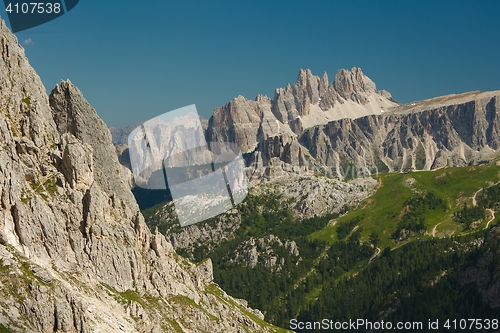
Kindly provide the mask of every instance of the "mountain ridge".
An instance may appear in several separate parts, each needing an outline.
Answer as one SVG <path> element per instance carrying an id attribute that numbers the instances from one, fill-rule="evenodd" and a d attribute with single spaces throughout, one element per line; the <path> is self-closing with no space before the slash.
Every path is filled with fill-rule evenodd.
<path id="1" fill-rule="evenodd" d="M 330 84 L 326 72 L 322 77 L 314 76 L 310 70 L 300 70 L 295 84 L 276 89 L 273 99 L 260 94 L 253 101 L 239 96 L 215 110 L 208 122 L 206 133 L 207 142 L 233 142 L 239 145 L 246 157 L 247 175 L 252 184 L 293 173 L 318 172 L 341 179 L 387 171 L 402 171 L 408 169 L 429 170 L 447 165 L 456 166 L 483 163 L 495 158 L 500 154 L 496 136 L 500 131 L 497 114 L 500 91 L 482 92 L 476 91 L 442 96 L 406 104 L 396 103 L 388 92 L 376 89 L 375 85 L 358 67 L 349 70 L 340 69 Z"/>
<path id="2" fill-rule="evenodd" d="M 295 84 L 276 89 L 273 99 L 259 94 L 253 101 L 239 96 L 221 107 L 215 109 L 209 120 L 207 132 L 207 142 L 227 141 L 238 143 L 244 153 L 250 152 L 257 147 L 258 143 L 277 135 L 293 138 L 307 128 L 345 117 L 350 117 L 354 118 L 368 114 L 379 113 L 385 108 L 396 105 L 389 93 L 376 91 L 374 82 L 363 74 L 360 68 L 354 68 L 350 71 L 342 70 L 338 71 L 333 82 L 328 83 L 328 77 L 325 72 L 322 78 L 313 75 L 310 70 L 300 70 Z"/>

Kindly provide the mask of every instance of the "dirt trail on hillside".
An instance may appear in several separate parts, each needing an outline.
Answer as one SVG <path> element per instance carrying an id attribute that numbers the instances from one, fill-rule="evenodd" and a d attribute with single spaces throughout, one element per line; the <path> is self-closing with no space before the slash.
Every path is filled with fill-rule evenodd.
<path id="1" fill-rule="evenodd" d="M 435 225 L 431 233 L 432 237 L 435 237 L 436 233 L 436 230 L 439 225 L 445 221 L 441 222 Z"/>
<path id="2" fill-rule="evenodd" d="M 489 221 L 487 223 L 485 229 L 487 229 L 492 221 L 495 219 L 495 212 L 492 210 L 488 208 L 489 209 L 485 209 L 490 213 L 491 213 L 491 217 Z"/>

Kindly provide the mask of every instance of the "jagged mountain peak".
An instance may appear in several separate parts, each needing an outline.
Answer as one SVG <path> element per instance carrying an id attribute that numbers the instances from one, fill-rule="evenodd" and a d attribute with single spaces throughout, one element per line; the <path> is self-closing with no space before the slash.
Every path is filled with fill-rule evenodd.
<path id="1" fill-rule="evenodd" d="M 242 104 L 239 109 L 233 108 L 230 113 L 223 109 L 218 110 L 219 116 L 213 119 L 207 133 L 211 140 L 222 138 L 240 144 L 244 152 L 253 154 L 250 160 L 254 168 L 270 174 L 272 168 L 301 171 L 306 167 L 305 160 L 335 168 L 335 172 L 340 178 L 344 172 L 342 164 L 349 160 L 355 165 L 372 170 L 394 171 L 412 167 L 418 169 L 431 169 L 446 165 L 458 165 L 473 164 L 493 156 L 498 148 L 498 123 L 496 119 L 498 92 L 479 93 L 475 92 L 440 97 L 404 105 L 398 104 L 386 90 L 377 90 L 375 83 L 359 68 L 355 67 L 350 70 L 342 69 L 337 72 L 333 81 L 329 84 L 327 72 L 318 78 L 309 69 L 300 69 L 296 83 L 277 89 L 270 105 L 267 101 L 255 104 L 250 108 Z M 246 121 L 238 116 L 239 112 L 256 115 Z M 240 119 L 231 123 L 228 119 Z"/>
<path id="2" fill-rule="evenodd" d="M 276 88 L 273 99 L 258 97 L 253 101 L 248 101 L 240 95 L 222 107 L 216 109 L 209 122 L 207 133 L 207 141 L 229 141 L 238 143 L 244 152 L 250 152 L 257 148 L 258 143 L 278 135 L 286 135 L 293 143 L 295 138 L 308 128 L 342 118 L 356 118 L 371 114 L 379 114 L 388 109 L 397 105 L 392 99 L 388 93 L 380 94 L 376 89 L 374 83 L 356 67 L 350 71 L 342 70 L 337 73 L 334 83 L 329 84 L 327 72 L 323 73 L 322 77 L 316 76 L 308 69 L 300 69 L 296 82 L 292 85 L 288 84 L 283 88 Z M 284 142 L 290 142 L 287 138 Z"/>
<path id="3" fill-rule="evenodd" d="M 362 69 L 354 66 L 351 70 L 343 69 L 339 69 L 336 74 L 333 82 L 331 83 L 336 92 L 345 99 L 351 99 L 353 94 L 369 94 L 377 92 L 375 83 L 363 73 Z M 326 91 L 329 84 L 327 72 L 323 72 L 321 77 L 314 75 L 310 69 L 300 69 L 297 78 L 296 82 L 293 87 L 297 89 L 304 89 L 309 90 L 314 86 L 319 85 L 320 93 L 320 98 Z M 284 90 L 290 90 L 291 86 L 288 84 Z M 353 101 L 357 101 L 354 98 Z"/>
<path id="4" fill-rule="evenodd" d="M 49 102 L 52 109 L 53 118 L 56 124 L 58 130 L 60 134 L 70 133 L 82 142 L 89 144 L 92 148 L 95 167 L 94 174 L 94 178 L 108 195 L 116 195 L 125 202 L 128 207 L 133 207 L 138 210 L 136 202 L 129 190 L 129 187 L 125 180 L 117 177 L 110 177 L 110 174 L 117 175 L 122 171 L 120 165 L 114 157 L 115 147 L 109 143 L 113 141 L 110 132 L 103 121 L 87 101 L 80 90 L 68 80 L 62 80 L 51 92 L 49 98 Z"/>
<path id="5" fill-rule="evenodd" d="M 310 69 L 300 69 L 299 72 L 296 82 L 297 85 L 303 85 L 309 81 L 313 80 L 315 81 L 319 81 L 319 77 L 313 75 Z"/>
<path id="6" fill-rule="evenodd" d="M 319 89 L 320 96 L 324 96 L 328 88 L 329 83 L 328 74 L 325 72 L 323 72 L 323 74 L 320 80 Z"/>
<path id="7" fill-rule="evenodd" d="M 367 95 L 369 95 L 376 92 L 376 87 L 373 81 L 363 74 L 362 69 L 354 67 L 350 71 L 343 69 L 339 70 L 336 74 L 333 84 L 334 88 L 338 92 L 340 96 L 347 100 L 352 100 L 361 104 L 367 104 Z"/>

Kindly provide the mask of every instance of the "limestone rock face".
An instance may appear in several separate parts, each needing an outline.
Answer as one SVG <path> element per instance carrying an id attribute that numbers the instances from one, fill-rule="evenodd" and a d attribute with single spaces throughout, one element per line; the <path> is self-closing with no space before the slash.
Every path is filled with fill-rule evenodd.
<path id="1" fill-rule="evenodd" d="M 338 71 L 333 82 L 328 83 L 328 76 L 325 72 L 321 78 L 313 75 L 310 70 L 300 70 L 296 83 L 276 90 L 273 99 L 260 95 L 253 101 L 239 96 L 224 106 L 215 110 L 206 130 L 207 142 L 233 142 L 240 146 L 245 155 L 248 177 L 252 184 L 306 172 L 317 172 L 340 178 L 350 178 L 364 176 L 379 172 L 411 170 L 428 170 L 446 166 L 461 166 L 483 163 L 493 159 L 500 154 L 499 105 L 500 92 L 473 92 L 456 95 L 450 95 L 403 105 L 396 103 L 387 91 L 377 90 L 375 84 L 358 68 Z"/>
<path id="2" fill-rule="evenodd" d="M 74 189 L 85 191 L 90 188 L 94 180 L 93 169 L 93 151 L 91 146 L 82 143 L 67 132 L 62 138 L 62 145 L 64 146 L 62 158 L 62 164 L 63 168 L 62 171 L 65 176 L 67 181 L 71 186 Z"/>
<path id="3" fill-rule="evenodd" d="M 122 169 L 118 161 L 109 131 L 77 88 L 68 81 L 61 82 L 48 97 L 38 76 L 30 66 L 16 38 L 0 19 L 1 38 L 0 89 L 0 279 L 0 324 L 14 332 L 166 332 L 178 331 L 205 332 L 269 331 L 271 327 L 258 324 L 259 312 L 247 308 L 227 295 L 212 283 L 212 267 L 210 261 L 195 265 L 181 258 L 174 252 L 172 244 L 159 233 L 152 234 L 147 228 L 126 180 L 121 177 Z"/>
<path id="4" fill-rule="evenodd" d="M 95 178 L 99 185 L 110 195 L 115 192 L 129 207 L 137 207 L 135 200 L 131 192 L 127 190 L 128 186 L 125 180 L 119 177 L 110 177 L 111 174 L 120 174 L 121 168 L 119 163 L 116 158 L 115 148 L 111 142 L 111 135 L 104 122 L 100 119 L 95 111 L 85 99 L 79 89 L 68 81 L 62 81 L 51 93 L 49 99 L 52 110 L 53 117 L 60 134 L 70 133 L 82 142 L 92 146 L 95 166 Z"/>
<path id="5" fill-rule="evenodd" d="M 246 100 L 243 96 L 239 96 L 222 107 L 215 110 L 213 115 L 209 120 L 207 132 L 208 142 L 237 142 L 243 152 L 253 151 L 258 143 L 265 135 L 263 132 L 266 128 L 268 132 L 278 130 L 276 123 L 265 122 L 262 129 L 261 122 L 261 118 L 272 118 L 270 113 L 270 103 L 269 99 L 259 99 L 259 101 L 254 101 Z"/>
<path id="6" fill-rule="evenodd" d="M 344 69 L 338 71 L 336 75 L 334 80 L 333 85 L 335 89 L 342 98 L 346 100 L 351 100 L 359 104 L 363 105 L 369 102 L 368 97 L 371 93 L 376 93 L 375 84 L 371 80 L 362 73 L 361 69 L 357 68 L 353 68 L 351 72 Z"/>
<path id="7" fill-rule="evenodd" d="M 364 176 L 378 172 L 401 171 L 408 169 L 428 170 L 446 166 L 459 166 L 482 163 L 498 155 L 500 133 L 498 117 L 500 92 L 481 93 L 477 92 L 445 96 L 399 106 L 387 91 L 377 90 L 375 85 L 358 67 L 351 70 L 339 70 L 330 85 L 326 73 L 320 78 L 315 76 L 308 70 L 300 70 L 296 83 L 276 90 L 269 112 L 269 99 L 260 96 L 255 102 L 249 102 L 241 96 L 224 108 L 218 109 L 210 121 L 207 134 L 211 140 L 228 140 L 240 144 L 247 157 L 248 175 L 252 183 L 269 180 L 292 173 L 322 170 L 326 173 L 340 178 Z"/>
<path id="8" fill-rule="evenodd" d="M 296 83 L 276 90 L 272 100 L 267 97 L 259 95 L 254 101 L 250 101 L 240 96 L 224 106 L 215 110 L 213 115 L 209 120 L 207 133 L 208 141 L 227 141 L 239 143 L 244 153 L 249 153 L 255 150 L 260 142 L 269 138 L 282 135 L 287 136 L 299 135 L 306 129 L 321 124 L 325 124 L 329 121 L 346 117 L 355 118 L 374 113 L 378 114 L 384 109 L 397 105 L 386 91 L 381 95 L 375 88 L 375 84 L 356 67 L 350 71 L 342 70 L 337 73 L 334 83 L 328 84 L 328 77 L 325 72 L 321 78 L 313 75 L 310 70 L 300 70 Z"/>
<path id="9" fill-rule="evenodd" d="M 390 108 L 398 105 L 387 92 L 376 90 L 375 84 L 356 67 L 350 71 L 340 70 L 332 83 L 328 83 L 328 76 L 325 72 L 322 77 L 314 76 L 310 70 L 300 70 L 296 83 L 276 90 L 273 100 L 260 94 L 253 102 L 239 96 L 224 106 L 215 110 L 208 123 L 207 141 L 234 142 L 240 146 L 243 153 L 250 154 L 247 165 L 253 174 L 271 175 L 277 173 L 300 172 L 304 171 L 304 158 L 310 154 L 300 144 L 296 139 L 308 129 L 342 118 L 357 118 L 371 114 L 380 114 Z"/>
<path id="10" fill-rule="evenodd" d="M 351 177 L 350 173 L 386 171 L 401 171 L 407 169 L 429 170 L 444 166 L 461 166 L 479 163 L 487 160 L 499 152 L 500 144 L 500 132 L 499 109 L 500 91 L 484 93 L 474 93 L 454 96 L 450 96 L 399 107 L 381 115 L 371 115 L 355 119 L 344 119 L 335 121 L 306 130 L 299 138 L 300 144 L 305 147 L 314 159 L 321 164 L 333 167 L 339 176 Z"/>
<path id="11" fill-rule="evenodd" d="M 275 252 L 276 248 L 286 248 L 293 257 L 298 257 L 300 254 L 294 241 L 288 241 L 284 242 L 272 234 L 266 237 L 256 238 L 251 238 L 245 241 L 239 246 L 238 251 L 235 256 L 236 257 L 230 261 L 242 262 L 251 267 L 255 267 L 259 263 L 267 269 L 274 271 L 280 271 L 284 264 L 285 260 L 277 254 Z"/>

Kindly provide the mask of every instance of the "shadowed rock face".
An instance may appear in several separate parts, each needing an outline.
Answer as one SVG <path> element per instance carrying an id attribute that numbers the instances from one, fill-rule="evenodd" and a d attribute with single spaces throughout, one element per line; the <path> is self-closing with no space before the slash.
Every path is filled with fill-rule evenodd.
<path id="1" fill-rule="evenodd" d="M 71 134 L 80 141 L 90 145 L 93 152 L 95 167 L 94 175 L 101 188 L 110 195 L 114 193 L 130 207 L 137 208 L 135 200 L 129 189 L 129 187 L 121 177 L 110 177 L 110 175 L 118 175 L 122 171 L 119 163 L 115 156 L 116 155 L 115 148 L 111 143 L 112 139 L 109 131 L 105 124 L 99 117 L 95 111 L 85 99 L 79 89 L 68 81 L 63 81 L 53 89 L 50 95 L 49 100 L 54 120 L 58 129 L 59 133 L 63 134 L 67 133 Z"/>
<path id="2" fill-rule="evenodd" d="M 343 118 L 357 118 L 373 114 L 378 115 L 397 105 L 388 92 L 376 90 L 375 84 L 356 67 L 350 71 L 341 70 L 336 74 L 334 82 L 329 84 L 326 72 L 321 78 L 312 74 L 310 70 L 300 70 L 296 83 L 276 90 L 273 99 L 260 95 L 253 101 L 239 96 L 224 106 L 216 109 L 208 124 L 207 141 L 234 142 L 240 146 L 243 152 L 249 154 L 247 161 L 253 174 L 266 175 L 266 178 L 274 178 L 276 173 L 299 172 L 309 169 L 305 159 L 311 157 L 306 146 L 301 145 L 298 139 L 306 130 Z"/>
<path id="3" fill-rule="evenodd" d="M 0 275 L 0 323 L 14 332 L 122 332 L 170 332 L 180 329 L 200 332 L 269 331 L 255 321 L 264 316 L 258 311 L 246 308 L 212 284 L 212 266 L 209 260 L 196 265 L 179 258 L 163 235 L 149 231 L 126 182 L 121 176 L 121 170 L 108 129 L 77 88 L 68 81 L 61 82 L 48 97 L 38 76 L 30 66 L 16 38 L 0 19 L 1 38 L 0 89 Z"/>
<path id="4" fill-rule="evenodd" d="M 351 100 L 359 104 L 363 105 L 369 102 L 367 94 L 368 95 L 376 92 L 375 85 L 369 78 L 365 76 L 359 68 L 353 68 L 351 72 L 344 69 L 338 71 L 333 82 L 333 86 L 338 94 L 345 100 Z"/>
<path id="5" fill-rule="evenodd" d="M 328 77 L 325 72 L 322 78 L 313 75 L 310 70 L 300 70 L 296 83 L 276 90 L 272 100 L 265 96 L 259 95 L 254 101 L 248 100 L 243 97 L 239 96 L 224 106 L 216 109 L 209 121 L 207 132 L 208 141 L 228 141 L 238 143 L 246 154 L 256 149 L 259 143 L 267 139 L 278 135 L 293 136 L 299 135 L 306 129 L 321 124 L 325 124 L 329 121 L 346 117 L 355 118 L 369 114 L 379 114 L 383 110 L 397 105 L 387 92 L 380 92 L 375 89 L 375 84 L 356 67 L 352 71 L 340 70 L 331 84 L 328 83 Z"/>

